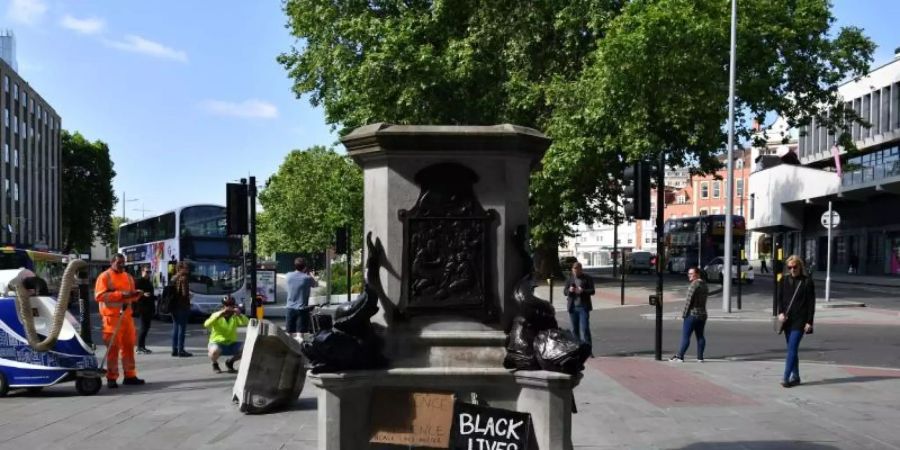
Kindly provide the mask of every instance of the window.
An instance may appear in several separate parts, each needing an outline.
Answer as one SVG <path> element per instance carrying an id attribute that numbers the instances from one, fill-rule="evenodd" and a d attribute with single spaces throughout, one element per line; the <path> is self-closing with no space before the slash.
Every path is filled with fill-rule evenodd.
<path id="1" fill-rule="evenodd" d="M 707 215 L 707 211 L 706 209 L 702 209 L 699 211 L 699 215 L 703 216 Z"/>
<path id="2" fill-rule="evenodd" d="M 710 197 L 709 196 L 709 189 L 708 182 L 702 182 L 701 185 L 701 198 L 705 199 Z"/>
<path id="3" fill-rule="evenodd" d="M 711 214 L 716 215 L 720 212 L 718 207 L 714 207 L 716 208 L 711 208 Z"/>
<path id="4" fill-rule="evenodd" d="M 14 116 L 12 121 L 13 125 L 13 131 L 14 133 L 18 133 L 18 119 Z"/>
<path id="5" fill-rule="evenodd" d="M 735 161 L 737 170 L 738 169 L 742 169 L 744 166 L 744 162 L 743 158 L 742 158 Z"/>
<path id="6" fill-rule="evenodd" d="M 720 196 L 721 181 L 714 181 L 713 184 L 713 198 L 719 198 Z"/>
<path id="7" fill-rule="evenodd" d="M 14 100 L 18 100 L 18 85 L 14 83 L 13 88 L 14 86 L 14 96 L 13 94 Z"/>
<path id="8" fill-rule="evenodd" d="M 186 237 L 226 237 L 226 227 L 225 208 L 213 206 L 197 206 L 183 209 L 181 213 L 181 236 Z"/>
<path id="9" fill-rule="evenodd" d="M 9 127 L 10 122 L 9 119 L 9 111 L 8 109 L 4 109 L 4 120 L 5 126 Z"/>
<path id="10" fill-rule="evenodd" d="M 13 153 L 13 158 L 14 156 L 13 163 L 14 167 L 18 167 L 19 163 L 19 150 L 17 149 L 15 149 Z"/>
<path id="11" fill-rule="evenodd" d="M 4 91 L 7 92 L 9 91 L 9 78 L 8 76 L 4 76 Z"/>
<path id="12" fill-rule="evenodd" d="M 743 179 L 740 179 L 736 180 L 736 196 L 739 197 L 743 197 Z"/>
<path id="13" fill-rule="evenodd" d="M 14 185 L 14 201 L 18 201 L 19 199 L 19 193 L 18 184 L 17 181 Z"/>
<path id="14" fill-rule="evenodd" d="M 676 201 L 678 204 L 682 204 L 686 203 L 686 196 L 683 194 L 679 195 L 678 194 Z"/>
<path id="15" fill-rule="evenodd" d="M 27 90 L 26 92 L 23 88 L 22 95 L 22 102 L 23 106 L 27 105 L 28 101 Z"/>

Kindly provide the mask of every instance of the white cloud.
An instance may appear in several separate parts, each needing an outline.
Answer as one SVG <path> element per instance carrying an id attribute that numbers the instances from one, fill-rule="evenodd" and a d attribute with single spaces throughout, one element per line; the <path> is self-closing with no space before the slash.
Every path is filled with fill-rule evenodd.
<path id="1" fill-rule="evenodd" d="M 170 59 L 182 62 L 187 62 L 188 57 L 186 52 L 168 47 L 164 45 L 144 38 L 136 35 L 127 35 L 123 41 L 119 41 L 105 40 L 106 44 L 114 48 L 126 51 L 144 54 L 165 59 Z"/>
<path id="2" fill-rule="evenodd" d="M 7 9 L 6 15 L 12 21 L 28 25 L 33 25 L 37 23 L 48 9 L 43 0 L 11 0 Z"/>
<path id="3" fill-rule="evenodd" d="M 76 18 L 67 14 L 60 21 L 60 25 L 64 28 L 84 34 L 96 34 L 102 31 L 105 27 L 105 23 L 102 19 L 93 17 L 89 18 L 81 19 Z"/>
<path id="4" fill-rule="evenodd" d="M 200 107 L 207 112 L 215 115 L 245 118 L 250 118 L 273 119 L 278 117 L 278 109 L 274 104 L 256 99 L 250 99 L 239 103 L 217 100 L 208 100 L 201 102 Z"/>

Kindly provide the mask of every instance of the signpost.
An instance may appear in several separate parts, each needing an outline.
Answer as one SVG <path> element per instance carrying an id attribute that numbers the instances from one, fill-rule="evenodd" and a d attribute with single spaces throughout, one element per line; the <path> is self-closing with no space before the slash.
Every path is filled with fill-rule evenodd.
<path id="1" fill-rule="evenodd" d="M 830 302 L 831 267 L 832 235 L 832 229 L 837 227 L 840 223 L 840 215 L 832 209 L 832 201 L 828 202 L 829 207 L 827 212 L 823 213 L 821 220 L 822 225 L 828 230 L 827 242 L 827 252 L 826 275 L 825 298 L 826 302 Z"/>

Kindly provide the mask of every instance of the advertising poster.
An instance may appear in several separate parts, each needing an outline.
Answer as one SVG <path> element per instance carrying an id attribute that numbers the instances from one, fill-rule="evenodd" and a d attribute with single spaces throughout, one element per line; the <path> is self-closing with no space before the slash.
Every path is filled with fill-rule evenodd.
<path id="1" fill-rule="evenodd" d="M 256 274 L 257 282 L 257 296 L 261 298 L 264 304 L 276 303 L 276 270 L 257 270 Z"/>

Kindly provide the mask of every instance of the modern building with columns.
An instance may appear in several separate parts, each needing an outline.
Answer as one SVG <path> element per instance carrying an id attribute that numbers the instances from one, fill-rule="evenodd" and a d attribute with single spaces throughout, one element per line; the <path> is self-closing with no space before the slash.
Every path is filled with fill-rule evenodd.
<path id="1" fill-rule="evenodd" d="M 796 152 L 800 165 L 781 164 L 770 167 L 762 166 L 750 175 L 749 183 L 751 202 L 748 224 L 750 229 L 769 234 L 784 246 L 786 254 L 800 254 L 814 270 L 825 271 L 828 245 L 827 230 L 820 220 L 830 204 L 840 217 L 840 224 L 833 230 L 832 247 L 832 270 L 867 275 L 900 275 L 900 53 L 893 60 L 877 68 L 858 80 L 848 81 L 838 88 L 843 101 L 872 126 L 867 127 L 856 124 L 849 129 L 858 151 L 851 153 L 841 147 L 842 174 L 838 173 L 832 149 L 835 145 L 835 137 L 814 121 L 801 129 Z"/>

